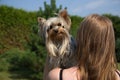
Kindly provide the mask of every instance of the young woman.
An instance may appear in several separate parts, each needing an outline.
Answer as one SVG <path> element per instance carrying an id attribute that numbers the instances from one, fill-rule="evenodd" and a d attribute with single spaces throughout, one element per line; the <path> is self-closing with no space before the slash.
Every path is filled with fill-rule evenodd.
<path id="1" fill-rule="evenodd" d="M 49 80 L 120 80 L 120 72 L 117 70 L 116 65 L 115 48 L 115 39 L 113 27 L 111 20 L 106 17 L 97 14 L 93 14 L 85 18 L 82 22 L 78 31 L 76 40 L 77 44 L 77 48 L 76 51 L 77 55 L 76 57 L 78 60 L 78 65 L 75 66 L 67 69 L 56 68 L 50 71 L 48 77 Z"/>

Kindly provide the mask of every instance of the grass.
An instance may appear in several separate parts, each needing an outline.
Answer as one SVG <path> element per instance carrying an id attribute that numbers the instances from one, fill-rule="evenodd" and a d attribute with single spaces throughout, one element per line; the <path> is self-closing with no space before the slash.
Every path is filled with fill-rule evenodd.
<path id="1" fill-rule="evenodd" d="M 0 73 L 0 80 L 31 80 L 29 78 L 25 77 L 24 73 L 25 75 L 26 73 L 24 70 L 23 72 L 21 71 L 7 72 L 9 71 L 3 71 L 1 72 Z M 21 76 L 21 74 L 22 74 L 22 75 Z"/>
<path id="2" fill-rule="evenodd" d="M 7 72 L 0 72 L 0 80 L 13 80 L 9 78 L 10 74 Z"/>
<path id="3" fill-rule="evenodd" d="M 120 63 L 118 63 L 118 70 L 120 70 Z"/>

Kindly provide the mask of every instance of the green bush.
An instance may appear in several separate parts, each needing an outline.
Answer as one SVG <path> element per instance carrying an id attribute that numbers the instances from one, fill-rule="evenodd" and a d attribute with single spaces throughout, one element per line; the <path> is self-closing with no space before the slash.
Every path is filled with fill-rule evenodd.
<path id="1" fill-rule="evenodd" d="M 10 65 L 10 70 L 14 70 L 19 69 L 20 65 L 18 64 L 20 63 L 24 53 L 24 51 L 14 48 L 15 49 L 11 49 L 2 54 L 1 53 L 1 57 L 6 59 L 6 60 Z"/>
<path id="2" fill-rule="evenodd" d="M 44 62 L 43 59 L 44 61 L 43 57 L 44 59 L 43 55 L 40 56 L 34 52 L 29 51 L 31 50 L 28 50 L 24 51 L 26 50 L 21 50 L 17 48 L 16 48 L 9 50 L 4 53 L 0 55 L 0 71 L 6 70 L 15 71 L 26 71 L 26 73 L 28 73 L 26 76 L 32 79 L 37 80 L 42 80 L 44 66 Z"/>
<path id="3" fill-rule="evenodd" d="M 81 22 L 83 19 L 82 17 L 76 16 L 71 16 L 71 19 L 72 23 L 70 32 L 72 35 L 72 36 L 76 37 L 77 31 L 79 27 Z"/>

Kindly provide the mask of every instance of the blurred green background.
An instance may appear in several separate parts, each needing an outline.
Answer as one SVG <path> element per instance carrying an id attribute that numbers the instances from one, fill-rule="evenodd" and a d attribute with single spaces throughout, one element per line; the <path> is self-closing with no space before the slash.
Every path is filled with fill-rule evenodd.
<path id="1" fill-rule="evenodd" d="M 3 5 L 0 6 L 0 80 L 42 80 L 44 65 L 47 52 L 41 38 L 39 37 L 38 32 L 38 28 L 37 17 L 40 16 L 46 18 L 48 18 L 54 16 L 53 12 L 58 12 L 61 8 L 62 10 L 62 6 L 56 7 L 56 3 L 55 0 L 51 0 L 51 4 L 44 3 L 44 11 L 41 7 L 39 10 L 40 11 L 28 12 L 21 9 L 17 9 Z M 120 69 L 120 17 L 109 14 L 102 14 L 108 17 L 112 20 L 114 26 L 116 41 L 116 55 L 119 71 Z M 72 21 L 72 25 L 70 33 L 75 37 L 78 27 L 83 19 L 84 17 L 77 16 L 73 15 L 70 15 Z"/>

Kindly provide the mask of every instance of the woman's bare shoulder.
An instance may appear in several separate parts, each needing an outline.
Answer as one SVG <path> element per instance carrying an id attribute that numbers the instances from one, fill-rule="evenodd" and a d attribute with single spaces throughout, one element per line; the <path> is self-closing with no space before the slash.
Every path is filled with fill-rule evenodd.
<path id="1" fill-rule="evenodd" d="M 65 79 L 66 80 L 71 80 L 69 79 L 74 80 L 80 80 L 80 74 L 78 68 L 79 67 L 74 66 L 76 67 L 72 67 L 64 70 L 64 75 L 63 75 Z"/>
<path id="2" fill-rule="evenodd" d="M 51 80 L 59 80 L 59 73 L 61 69 L 62 68 L 55 68 L 51 70 L 48 74 L 48 79 Z"/>

